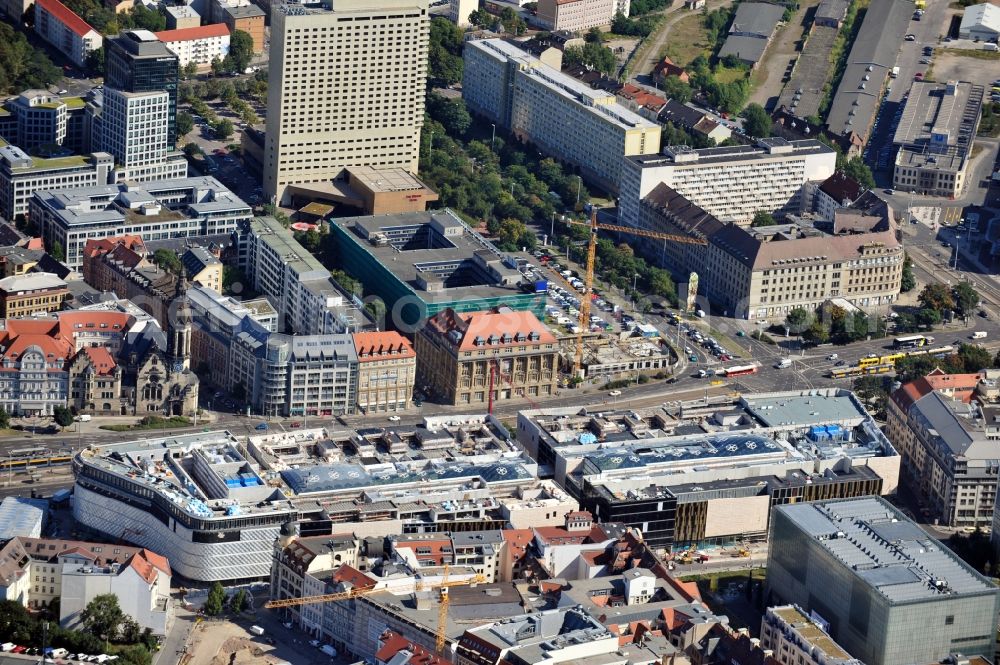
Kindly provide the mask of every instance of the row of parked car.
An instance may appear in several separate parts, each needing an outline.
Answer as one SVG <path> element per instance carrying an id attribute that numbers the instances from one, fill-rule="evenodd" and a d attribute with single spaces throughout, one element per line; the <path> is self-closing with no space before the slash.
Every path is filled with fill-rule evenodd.
<path id="1" fill-rule="evenodd" d="M 35 647 L 27 647 L 9 642 L 0 644 L 0 652 L 19 654 L 30 656 L 44 655 L 44 663 L 50 663 L 69 662 L 108 663 L 118 659 L 118 656 L 104 654 L 92 655 L 81 653 L 71 653 L 65 648 L 48 648 L 42 649 Z"/>

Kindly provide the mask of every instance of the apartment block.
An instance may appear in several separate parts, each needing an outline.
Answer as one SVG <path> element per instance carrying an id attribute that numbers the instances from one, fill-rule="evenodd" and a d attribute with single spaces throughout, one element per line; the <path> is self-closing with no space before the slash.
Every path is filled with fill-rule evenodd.
<path id="1" fill-rule="evenodd" d="M 740 225 L 749 225 L 755 213 L 763 210 L 779 215 L 802 212 L 803 190 L 808 182 L 822 182 L 834 174 L 837 156 L 833 149 L 816 140 L 789 141 L 773 137 L 759 140 L 756 145 L 712 148 L 694 150 L 683 146 L 669 147 L 660 155 L 626 157 L 623 163 L 619 207 L 619 220 L 626 226 L 638 226 L 640 202 L 659 184 L 665 184 L 723 222 L 734 222 Z"/>
<path id="2" fill-rule="evenodd" d="M 918 500 L 928 516 L 941 525 L 962 528 L 987 527 L 992 524 L 997 491 L 997 478 L 1000 466 L 995 454 L 1000 433 L 993 419 L 1000 415 L 1000 407 L 986 402 L 973 392 L 984 378 L 977 374 L 949 375 L 937 371 L 904 385 L 894 392 L 888 406 L 886 432 L 903 457 L 901 481 Z"/>
<path id="3" fill-rule="evenodd" d="M 3 0 L 0 4 L 0 11 L 6 19 L 14 23 L 22 21 L 26 12 L 33 8 L 34 0 Z"/>
<path id="4" fill-rule="evenodd" d="M 198 246 L 193 246 L 185 250 L 181 257 L 181 262 L 188 278 L 191 283 L 203 286 L 221 294 L 223 289 L 223 279 L 224 269 L 222 261 L 216 255 L 206 248 Z"/>
<path id="5" fill-rule="evenodd" d="M 53 191 L 43 189 L 36 191 L 29 202 L 29 214 L 50 249 L 57 242 L 64 248 L 67 266 L 78 270 L 82 266 L 84 245 L 90 239 L 100 239 L 126 234 L 141 235 L 146 241 L 173 238 L 232 233 L 240 222 L 248 222 L 251 217 L 251 208 L 214 178 L 202 177 L 158 180 L 135 185 L 124 184 L 83 187 Z"/>
<path id="6" fill-rule="evenodd" d="M 412 395 L 415 378 L 416 360 L 412 345 L 406 338 L 394 331 L 378 332 L 356 332 L 353 337 L 358 358 L 357 406 L 364 413 L 390 412 L 407 409 Z"/>
<path id="7" fill-rule="evenodd" d="M 610 25 L 615 15 L 620 13 L 627 17 L 630 9 L 630 0 L 539 0 L 535 21 L 543 30 L 582 33 L 593 27 L 606 27 Z"/>
<path id="8" fill-rule="evenodd" d="M 596 90 L 550 67 L 517 47 L 499 39 L 468 41 L 464 50 L 463 96 L 470 110 L 487 118 L 548 154 L 579 167 L 587 177 L 607 189 L 617 192 L 622 181 L 622 157 L 656 153 L 660 146 L 660 126 L 621 106 L 614 94 Z"/>
<path id="9" fill-rule="evenodd" d="M 828 626 L 830 636 L 851 655 L 869 665 L 899 665 L 942 661 L 960 645 L 965 656 L 992 656 L 995 643 L 995 618 L 1000 606 L 1000 590 L 882 497 L 859 498 L 778 506 L 771 517 L 767 587 L 775 602 L 795 604 Z"/>
<path id="10" fill-rule="evenodd" d="M 312 189 L 322 192 L 349 167 L 401 168 L 417 172 L 424 109 L 429 23 L 427 0 L 347 0 L 315 9 L 298 4 L 283 4 L 272 7 L 266 142 L 263 170 L 265 195 L 280 204 L 288 204 L 300 190 L 307 199 Z"/>
<path id="11" fill-rule="evenodd" d="M 59 624 L 65 628 L 80 628 L 80 613 L 95 596 L 108 593 L 117 597 L 120 607 L 144 629 L 148 627 L 156 636 L 164 636 L 172 623 L 173 607 L 170 597 L 171 569 L 165 558 L 149 550 L 115 544 L 39 538 L 16 537 L 6 542 L 0 552 L 0 596 L 7 600 L 18 601 L 33 610 L 58 607 Z"/>
<path id="12" fill-rule="evenodd" d="M 247 224 L 242 225 L 237 236 L 239 264 L 251 281 L 255 290 L 268 295 L 276 303 L 282 319 L 281 330 L 289 329 L 298 334 L 321 334 L 363 330 L 370 326 L 370 320 L 358 300 L 342 291 L 330 277 L 330 270 L 294 239 L 293 234 L 272 217 L 257 217 Z"/>
<path id="13" fill-rule="evenodd" d="M 459 27 L 464 29 L 470 26 L 470 14 L 479 8 L 479 4 L 478 0 L 450 0 L 449 5 L 449 18 Z"/>
<path id="14" fill-rule="evenodd" d="M 461 314 L 447 309 L 431 317 L 415 336 L 418 383 L 434 396 L 450 404 L 481 404 L 491 401 L 552 396 L 555 392 L 558 378 L 558 343 L 550 331 L 530 312 L 500 308 L 491 311 Z"/>
<path id="15" fill-rule="evenodd" d="M 216 23 L 203 26 L 186 27 L 154 33 L 159 40 L 166 44 L 167 48 L 177 55 L 179 67 L 184 68 L 190 63 L 194 63 L 201 70 L 209 69 L 214 58 L 221 61 L 228 55 L 230 40 L 230 30 L 225 23 Z"/>
<path id="16" fill-rule="evenodd" d="M 686 281 L 692 272 L 699 274 L 698 293 L 731 316 L 753 320 L 780 320 L 794 308 L 814 309 L 833 297 L 862 309 L 872 310 L 897 301 L 902 277 L 903 247 L 897 239 L 892 209 L 874 194 L 866 193 L 849 208 L 836 209 L 830 221 L 801 219 L 789 223 L 755 228 L 726 224 L 663 183 L 659 185 L 642 201 L 639 212 L 639 227 L 701 240 L 704 244 L 662 243 L 658 241 L 641 241 L 635 245 L 651 260 L 672 272 L 676 279 Z"/>
<path id="17" fill-rule="evenodd" d="M 968 166 L 980 119 L 984 93 L 984 86 L 963 81 L 950 81 L 943 83 L 916 81 L 912 85 L 892 142 L 897 148 L 893 177 L 893 187 L 902 191 L 932 196 L 957 198 L 965 191 Z"/>
<path id="18" fill-rule="evenodd" d="M 58 0 L 36 0 L 34 4 L 35 9 L 34 24 L 35 32 L 76 65 L 82 67 L 86 65 L 87 58 L 91 52 L 101 48 L 103 42 L 101 34 L 75 13 Z"/>
<path id="19" fill-rule="evenodd" d="M 32 273 L 23 275 L 12 276 L 0 279 L 0 318 L 20 318 L 36 314 L 52 312 L 62 309 L 64 302 L 70 298 L 70 293 L 65 281 L 51 273 Z"/>
<path id="20" fill-rule="evenodd" d="M 65 188 L 73 188 L 107 184 L 113 175 L 114 157 L 107 153 L 94 153 L 88 156 L 73 156 L 49 158 L 33 157 L 15 145 L 0 146 L 0 217 L 11 220 L 20 215 L 27 215 L 31 196 L 36 190 L 43 189 L 54 191 Z"/>

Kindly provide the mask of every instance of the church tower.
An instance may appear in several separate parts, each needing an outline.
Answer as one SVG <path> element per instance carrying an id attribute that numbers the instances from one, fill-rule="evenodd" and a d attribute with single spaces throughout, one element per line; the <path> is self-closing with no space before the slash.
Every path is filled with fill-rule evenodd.
<path id="1" fill-rule="evenodd" d="M 188 285 L 186 275 L 186 270 L 182 269 L 177 281 L 175 296 L 171 303 L 169 315 L 168 348 L 170 367 L 172 371 L 185 371 L 190 369 L 192 329 L 192 315 L 187 293 Z"/>

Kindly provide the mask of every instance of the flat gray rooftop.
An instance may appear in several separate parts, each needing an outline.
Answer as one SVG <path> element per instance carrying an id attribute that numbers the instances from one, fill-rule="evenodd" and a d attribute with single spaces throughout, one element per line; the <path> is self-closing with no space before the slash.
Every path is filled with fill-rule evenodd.
<path id="1" fill-rule="evenodd" d="M 855 426 L 868 416 L 850 394 L 815 396 L 807 395 L 764 397 L 744 396 L 746 410 L 768 427 L 807 425 L 821 423 L 845 423 Z"/>
<path id="2" fill-rule="evenodd" d="M 825 549 L 866 584 L 872 587 L 892 603 L 918 602 L 939 598 L 996 593 L 1000 590 L 881 497 L 866 497 L 855 499 L 786 505 L 775 508 L 805 534 Z"/>

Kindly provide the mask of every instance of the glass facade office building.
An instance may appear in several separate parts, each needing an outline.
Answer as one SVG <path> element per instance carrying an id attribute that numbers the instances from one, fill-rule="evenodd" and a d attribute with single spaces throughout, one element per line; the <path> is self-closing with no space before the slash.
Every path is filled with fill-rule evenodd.
<path id="1" fill-rule="evenodd" d="M 168 49 L 152 32 L 133 29 L 105 42 L 105 87 L 129 93 L 167 91 L 169 98 L 167 116 L 167 149 L 173 149 L 176 144 L 176 112 L 179 72 L 179 57 Z"/>
<path id="2" fill-rule="evenodd" d="M 828 633 L 854 657 L 869 665 L 904 665 L 923 662 L 939 662 L 951 654 L 993 656 L 997 615 L 1000 605 L 1000 590 L 883 499 L 868 497 L 856 499 L 778 506 L 772 513 L 767 582 L 774 603 L 796 603 L 829 625 Z"/>

